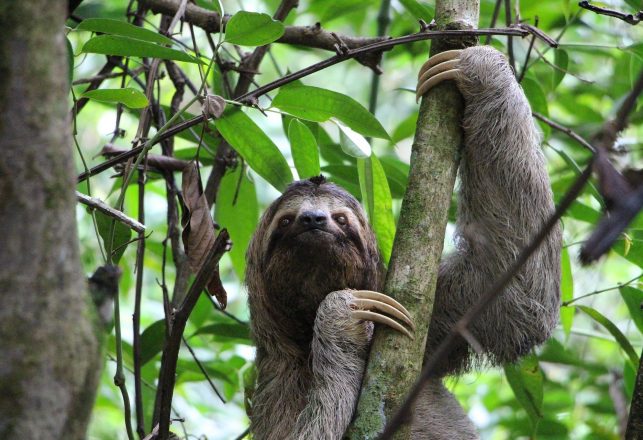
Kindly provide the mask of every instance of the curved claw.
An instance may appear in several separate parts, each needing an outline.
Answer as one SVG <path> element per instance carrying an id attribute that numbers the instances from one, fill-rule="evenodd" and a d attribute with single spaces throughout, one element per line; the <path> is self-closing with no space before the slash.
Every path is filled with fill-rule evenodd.
<path id="1" fill-rule="evenodd" d="M 386 325 L 404 334 L 413 340 L 413 337 L 409 331 L 400 324 L 392 319 L 380 314 L 374 312 L 362 310 L 358 310 L 351 313 L 354 318 L 363 320 L 367 320 L 375 322 Z"/>
<path id="2" fill-rule="evenodd" d="M 443 81 L 456 79 L 460 71 L 457 68 L 462 50 L 450 50 L 438 54 L 432 57 L 424 63 L 418 74 L 418 85 L 416 93 L 416 102 L 426 93 L 432 88 Z"/>
<path id="3" fill-rule="evenodd" d="M 415 331 L 415 326 L 407 309 L 394 299 L 381 293 L 367 290 L 352 291 L 354 297 L 353 306 L 359 309 L 352 312 L 352 316 L 357 319 L 368 320 L 389 326 L 395 330 L 400 332 L 413 339 L 412 335 L 404 326 L 390 318 L 376 312 L 382 312 L 399 319 L 411 327 L 412 331 Z"/>

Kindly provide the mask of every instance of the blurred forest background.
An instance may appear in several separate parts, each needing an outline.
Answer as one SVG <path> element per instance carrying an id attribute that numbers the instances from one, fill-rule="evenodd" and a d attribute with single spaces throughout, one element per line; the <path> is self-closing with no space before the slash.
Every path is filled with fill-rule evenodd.
<path id="1" fill-rule="evenodd" d="M 221 260 L 220 273 L 228 298 L 226 313 L 219 312 L 214 300 L 202 294 L 188 322 L 177 368 L 177 383 L 173 403 L 173 431 L 184 438 L 234 439 L 248 428 L 244 396 L 252 387 L 254 352 L 247 325 L 248 315 L 243 279 L 245 249 L 261 213 L 289 180 L 317 169 L 364 201 L 359 170 L 366 159 L 380 177 L 371 222 L 379 215 L 380 244 L 386 255 L 404 191 L 417 110 L 414 93 L 418 70 L 428 56 L 428 40 L 398 46 L 383 53 L 379 80 L 370 68 L 351 59 L 300 80 L 298 84 L 339 92 L 337 114 L 307 114 L 294 104 L 305 95 L 281 96 L 281 105 L 271 105 L 279 89 L 259 98 L 260 110 L 246 106 L 234 122 L 198 124 L 174 138 L 173 157 L 184 160 L 198 159 L 205 186 L 214 166 L 225 167 L 213 210 L 214 220 L 229 231 L 234 247 Z M 599 221 L 605 203 L 592 183 L 565 214 L 561 320 L 552 339 L 520 365 L 472 373 L 447 382 L 487 440 L 526 437 L 561 439 L 616 439 L 622 436 L 643 342 L 643 216 L 639 215 L 608 255 L 593 265 L 582 267 L 577 258 L 580 247 Z M 103 148 L 131 149 L 146 99 L 146 74 L 155 56 L 165 58 L 158 67 L 160 75 L 150 92 L 161 107 L 152 121 L 151 136 L 181 107 L 177 122 L 201 113 L 201 104 L 191 99 L 206 86 L 207 92 L 232 100 L 241 60 L 256 47 L 273 41 L 282 28 L 270 20 L 255 33 L 251 27 L 267 16 L 241 14 L 235 35 L 207 34 L 200 23 L 176 23 L 170 41 L 150 37 L 162 25 L 160 13 L 134 17 L 137 5 L 115 0 L 85 0 L 68 21 L 73 99 L 91 98 L 75 116 L 76 165 L 78 174 L 104 161 Z M 168 211 L 177 211 L 176 189 L 181 189 L 181 173 L 158 170 L 149 158 L 144 171 L 133 176 L 123 200 L 124 213 L 145 223 L 144 252 L 136 252 L 141 240 L 126 227 L 117 226 L 113 246 L 107 243 L 110 219 L 79 204 L 77 214 L 84 270 L 88 275 L 106 262 L 106 249 L 110 249 L 123 272 L 120 284 L 119 319 L 121 338 L 113 330 L 108 341 L 106 366 L 96 401 L 89 437 L 93 439 L 126 439 L 122 394 L 113 382 L 119 345 L 133 414 L 137 394 L 149 433 L 164 334 L 163 286 L 171 295 L 188 284 L 186 269 L 176 270 L 182 244 L 168 231 Z M 595 13 L 567 0 L 512 0 L 508 15 L 502 6 L 494 27 L 519 22 L 535 25 L 560 43 L 556 50 L 533 38 L 494 36 L 488 43 L 513 57 L 517 74 L 535 113 L 568 128 L 591 142 L 637 83 L 643 72 L 643 26 Z M 419 18 L 430 24 L 435 4 L 413 0 L 345 0 L 338 2 L 301 0 L 285 21 L 286 26 L 314 26 L 346 36 L 402 36 L 420 31 Z M 540 120 L 553 191 L 558 201 L 590 159 L 590 152 L 566 133 Z M 276 42 L 270 47 L 253 80 L 260 86 L 334 55 L 332 51 Z M 619 168 L 643 166 L 643 106 L 640 98 L 610 155 Z M 117 207 L 123 182 L 111 168 L 80 183 L 77 190 Z M 279 0 L 196 0 L 197 5 L 207 11 L 275 13 Z M 136 305 L 137 275 L 140 293 L 141 371 L 140 391 L 135 391 L 132 318 Z M 122 55 L 96 92 L 83 95 L 106 63 L 106 55 Z M 214 160 L 222 135 L 241 154 L 236 163 Z M 362 115 L 354 127 L 342 119 L 354 100 L 373 113 L 377 122 Z M 634 15 L 642 7 L 638 0 L 603 2 L 599 5 Z M 153 32 L 131 35 L 112 22 L 84 20 L 92 18 L 135 22 Z M 496 1 L 481 0 L 480 28 L 491 27 Z M 326 95 L 316 89 L 307 89 L 311 107 Z M 145 5 L 180 5 L 179 1 L 145 0 Z M 453 248 L 453 225 L 448 227 L 445 251 Z M 167 175 L 173 176 L 175 189 L 167 190 Z M 121 53 L 109 49 L 120 37 Z M 149 155 L 162 155 L 160 145 L 149 150 Z M 176 52 L 161 52 L 166 43 Z M 183 94 L 177 94 L 177 84 L 183 84 Z M 341 122 L 321 122 L 332 116 Z"/>

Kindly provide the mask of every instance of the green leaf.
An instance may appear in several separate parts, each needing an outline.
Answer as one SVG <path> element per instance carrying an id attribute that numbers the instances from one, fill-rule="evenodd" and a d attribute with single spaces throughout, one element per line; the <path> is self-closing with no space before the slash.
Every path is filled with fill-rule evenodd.
<path id="1" fill-rule="evenodd" d="M 525 357 L 517 364 L 509 364 L 505 365 L 504 369 L 506 377 L 518 401 L 526 411 L 532 424 L 532 432 L 536 431 L 539 422 L 543 415 L 542 411 L 543 407 L 543 375 L 539 366 L 538 359 L 533 354 Z"/>
<path id="2" fill-rule="evenodd" d="M 227 229 L 233 243 L 232 249 L 227 253 L 230 257 L 235 271 L 240 280 L 244 280 L 245 268 L 245 254 L 252 235 L 257 226 L 259 211 L 255 187 L 246 176 L 243 167 L 238 167 L 235 171 L 226 173 L 221 181 L 215 205 L 215 218 L 218 224 Z"/>
<path id="3" fill-rule="evenodd" d="M 319 149 L 315 138 L 312 132 L 304 123 L 297 119 L 292 119 L 288 127 L 288 137 L 290 141 L 292 157 L 300 179 L 320 175 L 320 170 Z"/>
<path id="4" fill-rule="evenodd" d="M 526 75 L 522 80 L 521 85 L 529 101 L 533 111 L 540 113 L 546 116 L 549 115 L 546 95 L 538 82 L 534 79 Z"/>
<path id="5" fill-rule="evenodd" d="M 171 39 L 154 31 L 133 25 L 124 21 L 102 18 L 87 18 L 80 23 L 75 30 L 82 30 L 120 36 L 128 37 L 153 43 L 172 45 L 173 43 Z"/>
<path id="6" fill-rule="evenodd" d="M 88 40 L 84 45 L 81 52 L 123 56 L 156 58 L 204 64 L 203 62 L 196 58 L 181 51 L 169 48 L 152 43 L 127 37 L 108 35 L 99 35 Z"/>
<path id="7" fill-rule="evenodd" d="M 98 231 L 103 241 L 105 249 L 112 249 L 112 263 L 116 265 L 124 253 L 127 247 L 126 243 L 130 241 L 132 232 L 129 227 L 96 210 L 95 214 Z M 109 242 L 111 234 L 112 223 L 114 223 L 114 230 L 113 241 L 110 246 Z"/>
<path id="8" fill-rule="evenodd" d="M 362 135 L 367 136 L 389 139 L 388 135 L 378 120 L 365 108 L 358 102 L 352 98 L 340 93 L 317 87 L 299 85 L 291 87 L 282 88 L 272 102 L 272 106 L 299 118 L 319 122 L 324 122 L 334 117 Z"/>
<path id="9" fill-rule="evenodd" d="M 577 307 L 605 328 L 616 340 L 627 355 L 630 361 L 635 368 L 637 368 L 639 363 L 638 356 L 634 349 L 625 335 L 619 330 L 617 326 L 606 317 L 596 310 L 587 306 L 578 305 Z"/>
<path id="10" fill-rule="evenodd" d="M 375 232 L 378 244 L 384 264 L 388 264 L 391 255 L 396 228 L 392 210 L 392 199 L 385 172 L 376 156 L 373 154 L 368 159 L 358 159 L 358 169 L 359 179 L 362 196 L 362 200 L 365 206 L 372 226 Z"/>
<path id="11" fill-rule="evenodd" d="M 564 302 L 571 301 L 574 296 L 574 290 L 573 277 L 571 269 L 571 264 L 569 254 L 567 248 L 563 248 L 561 254 L 561 300 Z M 575 309 L 573 307 L 565 306 L 560 307 L 560 314 L 561 322 L 566 336 L 568 338 L 572 327 Z"/>
<path id="12" fill-rule="evenodd" d="M 73 47 L 69 39 L 67 38 L 66 37 L 66 41 L 68 68 L 68 85 L 69 87 L 72 83 L 73 79 L 74 67 L 74 58 Z"/>
<path id="13" fill-rule="evenodd" d="M 371 154 L 371 147 L 368 141 L 363 136 L 344 125 L 336 119 L 331 118 L 331 121 L 336 124 L 340 132 L 340 146 L 343 151 L 350 156 L 357 158 L 368 158 Z"/>
<path id="14" fill-rule="evenodd" d="M 214 336 L 215 340 L 226 341 L 232 340 L 236 342 L 240 342 L 249 345 L 253 345 L 250 336 L 250 331 L 247 325 L 235 322 L 231 323 L 216 323 L 205 326 L 197 330 L 194 335 L 210 334 Z"/>
<path id="15" fill-rule="evenodd" d="M 81 97 L 85 97 L 91 99 L 102 102 L 111 103 L 121 103 L 130 108 L 143 108 L 148 105 L 148 101 L 145 95 L 141 92 L 132 88 L 121 88 L 119 89 L 101 89 L 93 90 L 82 93 Z"/>
<path id="16" fill-rule="evenodd" d="M 273 19 L 268 15 L 264 13 L 260 13 L 241 11 L 233 15 L 227 23 L 225 31 L 225 41 L 230 43 L 248 46 L 260 46 L 272 43 L 281 37 L 284 33 L 285 27 L 282 23 Z"/>
<path id="17" fill-rule="evenodd" d="M 165 319 L 160 319 L 146 328 L 141 335 L 141 364 L 143 365 L 154 358 L 159 353 L 162 351 L 165 340 Z"/>
<path id="18" fill-rule="evenodd" d="M 621 295 L 626 304 L 632 319 L 641 333 L 643 333 L 643 312 L 642 308 L 643 302 L 643 290 L 641 290 L 631 286 L 623 286 L 619 289 L 621 294 Z"/>
<path id="19" fill-rule="evenodd" d="M 427 23 L 431 22 L 434 15 L 434 11 L 429 5 L 421 3 L 415 0 L 400 0 L 400 2 L 408 12 L 412 15 L 415 20 L 422 19 Z"/>
<path id="20" fill-rule="evenodd" d="M 558 68 L 553 70 L 553 85 L 552 90 L 556 88 L 562 81 L 566 73 L 568 66 L 569 58 L 567 53 L 565 50 L 558 48 L 555 52 L 555 56 L 554 63 Z"/>
<path id="21" fill-rule="evenodd" d="M 277 147 L 272 141 L 251 118 L 237 108 L 225 113 L 223 117 L 214 121 L 216 127 L 224 138 L 244 159 L 250 167 L 277 189 L 283 192 L 288 184 L 292 182 L 293 178 L 289 165 Z"/>

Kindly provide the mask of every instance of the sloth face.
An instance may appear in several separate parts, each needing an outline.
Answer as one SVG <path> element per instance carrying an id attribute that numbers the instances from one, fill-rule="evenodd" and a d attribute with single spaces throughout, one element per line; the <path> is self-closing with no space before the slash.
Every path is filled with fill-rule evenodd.
<path id="1" fill-rule="evenodd" d="M 252 305 L 260 297 L 267 302 L 263 307 L 274 311 L 281 319 L 285 318 L 312 325 L 317 307 L 325 296 L 334 291 L 348 288 L 359 289 L 376 289 L 379 278 L 378 268 L 379 256 L 375 238 L 360 203 L 345 190 L 319 177 L 294 183 L 265 211 L 248 251 L 246 280 Z"/>

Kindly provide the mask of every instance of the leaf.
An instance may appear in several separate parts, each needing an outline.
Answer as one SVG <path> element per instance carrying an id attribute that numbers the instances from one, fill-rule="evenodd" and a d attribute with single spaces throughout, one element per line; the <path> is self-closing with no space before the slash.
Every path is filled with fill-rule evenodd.
<path id="1" fill-rule="evenodd" d="M 235 322 L 233 323 L 216 323 L 205 326 L 197 330 L 194 335 L 198 335 L 209 334 L 215 336 L 215 340 L 231 340 L 249 345 L 253 345 L 250 335 L 250 331 L 247 325 Z"/>
<path id="2" fill-rule="evenodd" d="M 144 365 L 155 357 L 159 353 L 162 351 L 165 340 L 165 319 L 160 319 L 146 328 L 141 335 L 140 343 L 141 347 L 141 365 Z"/>
<path id="3" fill-rule="evenodd" d="M 241 166 L 232 172 L 226 173 L 221 181 L 216 199 L 215 212 L 215 217 L 218 223 L 227 229 L 230 235 L 233 245 L 229 253 L 234 269 L 240 280 L 244 280 L 245 268 L 245 254 L 252 235 L 257 225 L 259 214 L 259 210 L 255 188 L 253 184 L 246 176 Z"/>
<path id="4" fill-rule="evenodd" d="M 533 110 L 546 116 L 549 115 L 546 95 L 538 82 L 534 79 L 526 75 L 522 80 L 521 85 L 528 99 Z"/>
<path id="5" fill-rule="evenodd" d="M 554 64 L 560 69 L 554 69 L 553 74 L 553 85 L 552 90 L 556 88 L 563 80 L 567 70 L 568 66 L 569 58 L 567 52 L 564 50 L 559 48 L 555 50 L 555 55 Z"/>
<path id="6" fill-rule="evenodd" d="M 260 46 L 272 43 L 278 39 L 284 34 L 285 26 L 280 22 L 273 19 L 268 14 L 243 11 L 239 11 L 230 18 L 226 25 L 224 41 L 234 44 L 249 46 Z"/>
<path id="7" fill-rule="evenodd" d="M 94 53 L 110 55 L 156 58 L 204 64 L 202 61 L 192 56 L 180 51 L 140 40 L 127 37 L 108 35 L 99 35 L 88 40 L 84 45 L 81 52 L 86 53 Z"/>
<path id="8" fill-rule="evenodd" d="M 80 96 L 102 102 L 111 103 L 121 103 L 130 108 L 143 108 L 148 105 L 148 101 L 145 95 L 141 92 L 132 88 L 123 88 L 119 89 L 103 89 L 91 90 L 84 93 Z"/>
<path id="9" fill-rule="evenodd" d="M 299 176 L 301 179 L 319 175 L 320 171 L 319 149 L 315 137 L 309 128 L 301 121 L 293 118 L 288 127 L 288 137 L 290 141 L 292 157 Z"/>
<path id="10" fill-rule="evenodd" d="M 172 45 L 173 41 L 169 38 L 154 31 L 130 24 L 124 21 L 104 18 L 87 18 L 80 23 L 75 29 L 113 35 L 128 37 L 148 42 L 162 44 Z"/>
<path id="11" fill-rule="evenodd" d="M 66 40 L 67 57 L 68 65 L 68 85 L 69 87 L 72 83 L 73 79 L 74 67 L 74 56 L 73 47 L 68 37 Z"/>
<path id="12" fill-rule="evenodd" d="M 622 297 L 626 304 L 633 321 L 641 333 L 643 334 L 643 290 L 641 290 L 631 286 L 623 286 L 619 289 Z"/>
<path id="13" fill-rule="evenodd" d="M 214 225 L 208 204 L 202 189 L 199 173 L 196 162 L 191 162 L 182 172 L 182 184 L 183 200 L 185 207 L 181 221 L 183 227 L 182 238 L 190 269 L 193 273 L 197 274 L 215 243 L 215 236 Z M 206 285 L 208 292 L 216 297 L 223 310 L 227 304 L 227 295 L 221 283 L 218 270 L 212 273 Z"/>
<path id="14" fill-rule="evenodd" d="M 574 295 L 574 290 L 573 277 L 571 269 L 571 263 L 567 247 L 563 248 L 561 254 L 561 298 L 562 302 L 572 301 Z M 566 337 L 569 337 L 573 322 L 574 314 L 575 311 L 573 307 L 563 306 L 560 309 L 560 313 L 561 321 Z"/>
<path id="15" fill-rule="evenodd" d="M 352 129 L 365 136 L 389 139 L 388 135 L 378 120 L 365 108 L 358 102 L 352 98 L 340 93 L 317 87 L 299 85 L 290 87 L 282 88 L 272 102 L 272 106 L 299 118 L 319 122 L 323 122 L 335 117 Z"/>
<path id="16" fill-rule="evenodd" d="M 105 249 L 112 249 L 112 263 L 117 264 L 124 253 L 131 238 L 132 232 L 129 227 L 98 211 L 95 211 L 95 215 L 99 234 L 103 241 Z M 112 243 L 109 243 L 112 228 L 112 224 L 114 224 L 114 231 Z"/>
<path id="17" fill-rule="evenodd" d="M 347 154 L 356 158 L 368 158 L 371 154 L 371 148 L 369 143 L 363 136 L 344 125 L 336 119 L 331 118 L 331 121 L 336 124 L 340 132 L 340 148 Z"/>
<path id="18" fill-rule="evenodd" d="M 434 15 L 434 10 L 426 4 L 424 4 L 414 0 L 400 0 L 400 2 L 408 12 L 412 15 L 415 20 L 422 19 L 427 23 L 431 22 Z"/>
<path id="19" fill-rule="evenodd" d="M 358 170 L 363 202 L 367 210 L 371 224 L 375 232 L 378 244 L 384 264 L 388 264 L 391 255 L 396 228 L 392 210 L 392 199 L 386 176 L 380 163 L 375 155 L 371 155 L 370 158 L 358 160 Z"/>
<path id="20" fill-rule="evenodd" d="M 626 336 L 620 331 L 616 325 L 612 323 L 609 319 L 593 308 L 586 306 L 578 305 L 577 307 L 609 331 L 627 355 L 634 368 L 638 368 L 639 361 L 638 356 Z"/>
<path id="21" fill-rule="evenodd" d="M 543 375 L 539 366 L 538 359 L 533 355 L 528 355 L 516 364 L 508 364 L 504 366 L 505 375 L 518 401 L 528 414 L 532 424 L 532 431 L 535 432 L 539 422 L 543 415 L 542 411 L 543 407 Z"/>
<path id="22" fill-rule="evenodd" d="M 242 156 L 249 166 L 278 190 L 283 192 L 288 184 L 292 182 L 293 178 L 291 170 L 282 154 L 272 141 L 253 120 L 240 110 L 234 109 L 231 112 L 226 112 L 222 118 L 214 121 L 215 126 L 228 143 Z"/>

